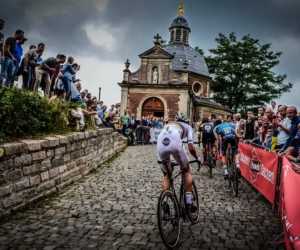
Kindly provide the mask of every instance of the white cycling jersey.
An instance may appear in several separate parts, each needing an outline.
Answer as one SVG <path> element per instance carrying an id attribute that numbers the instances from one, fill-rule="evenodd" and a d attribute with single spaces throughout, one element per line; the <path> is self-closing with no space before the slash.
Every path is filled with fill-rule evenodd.
<path id="1" fill-rule="evenodd" d="M 187 138 L 187 142 L 189 143 L 193 143 L 193 130 L 192 128 L 189 124 L 181 122 L 172 122 L 167 124 L 166 124 L 160 134 L 161 135 L 169 135 L 173 134 L 178 135 L 180 139 L 182 139 Z"/>
<path id="2" fill-rule="evenodd" d="M 182 139 L 187 138 L 188 143 L 193 143 L 193 131 L 191 126 L 185 123 L 179 122 L 173 122 L 166 124 L 158 137 L 157 144 L 158 160 L 167 160 L 170 166 L 170 155 L 172 155 L 177 163 L 179 164 L 182 169 L 186 168 L 189 161 L 185 148 L 183 146 Z M 165 165 L 161 164 L 162 171 L 167 172 Z"/>

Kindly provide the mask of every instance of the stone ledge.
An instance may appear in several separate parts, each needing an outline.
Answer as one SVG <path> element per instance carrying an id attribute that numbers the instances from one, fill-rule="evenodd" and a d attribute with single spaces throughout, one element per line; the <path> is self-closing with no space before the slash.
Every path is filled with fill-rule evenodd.
<path id="1" fill-rule="evenodd" d="M 63 187 L 71 184 L 78 180 L 87 174 L 92 170 L 100 166 L 103 162 L 116 153 L 122 150 L 127 145 L 126 141 L 110 128 L 101 129 L 83 132 L 72 133 L 67 135 L 59 135 L 49 136 L 39 140 L 25 140 L 15 143 L 8 143 L 0 146 L 0 217 L 7 215 L 11 211 L 41 197 L 55 189 L 55 187 Z"/>

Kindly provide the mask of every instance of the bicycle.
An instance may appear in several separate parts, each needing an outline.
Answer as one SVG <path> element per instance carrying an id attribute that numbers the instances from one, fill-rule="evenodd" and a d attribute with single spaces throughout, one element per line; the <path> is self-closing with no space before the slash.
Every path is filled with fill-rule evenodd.
<path id="1" fill-rule="evenodd" d="M 185 179 L 184 175 L 180 169 L 173 177 L 172 175 L 174 168 L 174 166 L 178 166 L 179 164 L 171 161 L 171 169 L 169 169 L 167 165 L 168 161 L 158 161 L 159 164 L 164 164 L 166 167 L 170 181 L 170 188 L 161 192 L 158 200 L 157 215 L 159 230 L 162 239 L 165 245 L 169 248 L 174 248 L 178 243 L 180 235 L 180 225 L 181 227 L 180 219 L 183 219 L 183 223 L 187 221 L 187 217 L 194 225 L 199 219 L 199 201 L 197 189 L 193 180 L 192 185 L 192 204 L 190 210 L 186 206 L 185 184 Z M 181 183 L 180 188 L 179 201 L 176 194 L 174 186 L 174 180 L 179 176 L 181 176 Z M 167 235 L 164 228 L 168 223 L 170 221 L 170 226 L 171 232 Z M 168 236 L 174 232 L 174 235 L 173 239 L 168 239 Z M 195 160 L 189 162 L 189 164 L 197 162 L 200 165 L 199 161 Z M 171 206 L 169 205 L 173 205 L 171 213 Z"/>
<path id="2" fill-rule="evenodd" d="M 238 187 L 239 177 L 237 172 L 236 163 L 235 165 L 233 150 L 237 148 L 235 147 L 231 147 L 230 143 L 229 145 L 228 143 L 227 153 L 226 151 L 227 156 L 227 160 L 228 178 L 228 187 L 231 188 L 232 188 L 233 195 L 236 196 L 238 195 Z"/>
<path id="3" fill-rule="evenodd" d="M 206 150 L 207 162 L 206 166 L 207 165 L 209 172 L 209 178 L 212 178 L 212 170 L 214 166 L 212 153 L 211 152 L 212 147 L 211 142 L 212 141 L 208 139 L 207 141 L 206 139 Z M 197 170 L 198 172 L 200 169 L 200 164 Z"/>

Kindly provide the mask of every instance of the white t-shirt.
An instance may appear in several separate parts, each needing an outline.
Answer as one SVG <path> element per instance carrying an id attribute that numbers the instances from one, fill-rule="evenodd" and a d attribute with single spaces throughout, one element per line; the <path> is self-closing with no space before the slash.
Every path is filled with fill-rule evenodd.
<path id="1" fill-rule="evenodd" d="M 81 125 L 85 125 L 84 120 L 84 115 L 82 111 L 82 108 L 77 108 L 77 112 L 75 109 L 72 109 L 72 115 L 76 116 L 80 116 L 81 118 L 79 121 L 80 126 Z"/>

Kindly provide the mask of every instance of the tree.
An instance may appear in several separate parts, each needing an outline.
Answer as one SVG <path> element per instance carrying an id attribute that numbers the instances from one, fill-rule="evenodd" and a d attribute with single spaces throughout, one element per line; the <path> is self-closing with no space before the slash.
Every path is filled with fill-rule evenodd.
<path id="1" fill-rule="evenodd" d="M 162 48 L 164 48 L 168 45 L 166 40 L 164 40 L 161 38 L 158 40 L 160 44 L 161 49 Z"/>
<path id="2" fill-rule="evenodd" d="M 244 36 L 239 42 L 234 32 L 227 37 L 219 32 L 219 37 L 215 39 L 218 48 L 209 50 L 212 55 L 205 57 L 206 62 L 213 80 L 212 88 L 214 101 L 235 111 L 235 112 L 264 105 L 274 99 L 279 98 L 284 92 L 289 92 L 293 85 L 290 83 L 284 83 L 287 74 L 276 74 L 271 70 L 275 66 L 279 64 L 279 58 L 282 53 L 280 52 L 275 53 L 270 50 L 271 44 L 260 44 L 258 39 L 251 38 L 250 35 Z M 200 54 L 204 51 L 200 50 Z"/>
<path id="3" fill-rule="evenodd" d="M 197 46 L 196 45 L 195 50 L 198 51 L 201 56 L 205 57 L 205 54 L 203 50 Z"/>

